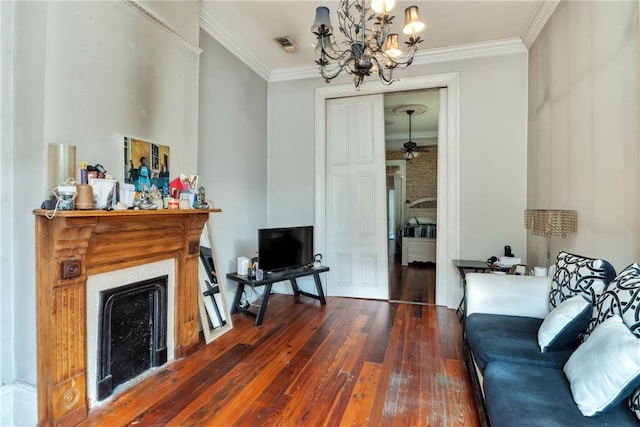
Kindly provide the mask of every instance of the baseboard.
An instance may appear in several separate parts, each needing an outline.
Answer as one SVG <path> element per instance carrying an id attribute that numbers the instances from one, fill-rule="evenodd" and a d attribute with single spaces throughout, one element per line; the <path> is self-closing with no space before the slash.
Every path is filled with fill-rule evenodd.
<path id="1" fill-rule="evenodd" d="M 35 386 L 19 382 L 0 386 L 0 426 L 31 427 L 37 425 L 37 392 Z"/>

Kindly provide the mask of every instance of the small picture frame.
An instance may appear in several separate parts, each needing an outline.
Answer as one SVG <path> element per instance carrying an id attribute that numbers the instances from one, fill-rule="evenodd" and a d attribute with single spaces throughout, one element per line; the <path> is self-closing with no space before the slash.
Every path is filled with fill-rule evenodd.
<path id="1" fill-rule="evenodd" d="M 183 185 L 184 186 L 188 186 L 189 191 L 193 192 L 193 193 L 197 192 L 198 176 L 199 175 L 191 174 L 182 174 L 181 172 L 180 176 L 180 180 Z"/>

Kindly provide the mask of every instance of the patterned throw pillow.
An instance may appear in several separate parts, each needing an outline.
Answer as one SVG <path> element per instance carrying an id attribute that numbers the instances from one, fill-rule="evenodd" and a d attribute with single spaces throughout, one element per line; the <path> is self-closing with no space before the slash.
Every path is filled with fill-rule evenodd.
<path id="1" fill-rule="evenodd" d="M 629 398 L 628 403 L 631 410 L 635 413 L 636 417 L 640 420 L 640 388 L 639 388 L 635 390 L 635 391 Z"/>
<path id="2" fill-rule="evenodd" d="M 591 321 L 587 329 L 584 339 L 594 330 L 597 325 L 602 323 L 607 319 L 615 315 L 620 316 L 625 324 L 635 336 L 640 337 L 640 265 L 633 263 L 623 270 L 607 288 L 604 292 L 598 299 L 595 305 Z M 636 415 L 640 420 L 640 387 L 630 396 L 628 401 L 629 407 Z"/>
<path id="3" fill-rule="evenodd" d="M 620 316 L 625 324 L 635 336 L 640 337 L 640 265 L 633 263 L 623 270 L 609 285 L 603 293 L 596 301 L 591 320 L 586 333 L 588 335 L 594 330 L 596 326 L 605 320 L 615 315 Z"/>
<path id="4" fill-rule="evenodd" d="M 552 310 L 565 300 L 576 295 L 580 295 L 592 303 L 597 300 L 597 298 L 604 290 L 606 286 L 615 276 L 615 269 L 606 260 L 590 258 L 565 252 L 560 252 L 557 257 L 555 264 L 555 272 L 552 281 L 549 296 L 549 310 Z"/>

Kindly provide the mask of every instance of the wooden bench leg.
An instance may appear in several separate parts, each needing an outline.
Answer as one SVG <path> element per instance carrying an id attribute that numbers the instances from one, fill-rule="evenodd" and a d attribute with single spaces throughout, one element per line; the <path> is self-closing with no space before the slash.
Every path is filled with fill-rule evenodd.
<path id="1" fill-rule="evenodd" d="M 255 325 L 258 326 L 262 324 L 267 307 L 270 294 L 271 294 L 272 283 L 267 283 L 265 287 L 262 299 L 262 302 L 256 317 Z"/>

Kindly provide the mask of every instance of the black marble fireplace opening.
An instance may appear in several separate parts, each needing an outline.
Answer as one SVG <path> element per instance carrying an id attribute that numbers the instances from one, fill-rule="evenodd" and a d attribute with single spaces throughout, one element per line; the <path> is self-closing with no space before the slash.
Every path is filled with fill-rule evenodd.
<path id="1" fill-rule="evenodd" d="M 116 387 L 138 376 L 153 367 L 162 366 L 167 360 L 167 290 L 168 276 L 167 275 L 99 292 L 100 298 L 98 325 L 98 359 L 97 398 L 101 400 L 111 395 Z"/>

